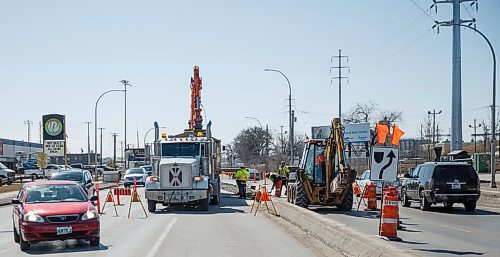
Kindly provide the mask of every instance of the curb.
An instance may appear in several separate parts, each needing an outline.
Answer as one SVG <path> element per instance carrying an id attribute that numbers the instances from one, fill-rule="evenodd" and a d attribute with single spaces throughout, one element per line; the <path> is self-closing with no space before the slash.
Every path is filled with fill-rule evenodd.
<path id="1" fill-rule="evenodd" d="M 0 199 L 0 207 L 5 206 L 11 205 L 11 201 L 12 199 L 8 198 L 10 199 Z M 113 184 L 106 185 L 102 187 L 100 185 L 99 191 L 105 190 L 113 187 L 117 185 L 115 183 L 111 183 Z"/>
<path id="2" fill-rule="evenodd" d="M 357 256 L 361 257 L 376 256 L 384 257 L 395 256 L 420 256 L 412 250 L 396 247 L 376 237 L 363 234 L 349 227 L 345 224 L 323 217 L 322 215 L 309 210 L 288 203 L 280 200 L 274 202 L 281 218 L 294 225 L 325 244 L 334 250 L 345 256 Z M 224 183 L 227 186 L 235 186 L 230 184 Z"/>

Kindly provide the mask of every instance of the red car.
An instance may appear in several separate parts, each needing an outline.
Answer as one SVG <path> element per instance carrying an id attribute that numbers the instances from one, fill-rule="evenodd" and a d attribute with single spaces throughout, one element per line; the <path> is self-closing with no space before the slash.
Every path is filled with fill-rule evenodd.
<path id="1" fill-rule="evenodd" d="M 19 243 L 22 251 L 30 250 L 30 244 L 42 241 L 47 241 L 73 239 L 82 239 L 90 241 L 90 245 L 95 246 L 100 245 L 100 225 L 99 216 L 92 202 L 97 201 L 97 196 L 89 197 L 76 182 L 68 181 L 41 181 L 39 182 L 26 183 L 20 191 L 16 199 L 12 199 L 13 209 L 14 242 Z"/>

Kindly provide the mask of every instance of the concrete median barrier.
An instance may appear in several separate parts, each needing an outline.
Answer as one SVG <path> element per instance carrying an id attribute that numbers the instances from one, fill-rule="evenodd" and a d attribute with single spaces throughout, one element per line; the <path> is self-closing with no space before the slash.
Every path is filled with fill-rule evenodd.
<path id="1" fill-rule="evenodd" d="M 361 257 L 376 256 L 421 256 L 411 250 L 397 247 L 386 241 L 376 236 L 372 236 L 361 233 L 352 229 L 346 225 L 324 217 L 320 214 L 288 203 L 281 199 L 273 198 L 276 207 L 281 218 L 291 223 L 336 251 L 345 256 L 357 256 Z M 237 187 L 234 185 L 225 183 L 224 187 Z"/>

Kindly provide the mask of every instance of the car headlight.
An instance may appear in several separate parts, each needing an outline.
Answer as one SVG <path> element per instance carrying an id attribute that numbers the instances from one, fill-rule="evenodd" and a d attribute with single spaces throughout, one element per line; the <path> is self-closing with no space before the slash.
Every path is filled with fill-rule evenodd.
<path id="1" fill-rule="evenodd" d="M 44 221 L 44 219 L 40 216 L 34 213 L 27 213 L 26 215 L 25 213 L 23 220 L 28 222 L 32 222 L 43 223 Z"/>
<path id="2" fill-rule="evenodd" d="M 96 210 L 91 210 L 87 212 L 82 216 L 82 220 L 90 220 L 98 218 L 99 215 L 98 214 Z"/>

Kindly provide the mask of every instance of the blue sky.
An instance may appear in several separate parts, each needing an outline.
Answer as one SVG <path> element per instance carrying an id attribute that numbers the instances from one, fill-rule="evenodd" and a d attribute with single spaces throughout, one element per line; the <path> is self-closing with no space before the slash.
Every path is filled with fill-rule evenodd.
<path id="1" fill-rule="evenodd" d="M 33 120 L 32 139 L 38 140 L 37 125 L 43 114 L 58 113 L 67 115 L 69 151 L 78 152 L 87 145 L 87 128 L 84 122 L 94 120 L 94 106 L 98 96 L 106 90 L 122 88 L 118 81 L 126 78 L 133 85 L 128 94 L 128 143 L 137 144 L 137 130 L 142 146 L 144 133 L 157 121 L 170 133 L 178 133 L 188 126 L 190 93 L 189 83 L 193 66 L 198 64 L 203 80 L 202 100 L 208 119 L 212 120 L 214 134 L 228 144 L 242 128 L 259 125 L 244 116 L 254 116 L 276 133 L 281 125 L 288 127 L 286 100 L 289 91 L 286 82 L 278 73 L 263 72 L 265 68 L 279 69 L 290 78 L 297 119 L 296 133 L 309 133 L 311 126 L 328 124 L 337 114 L 337 85 L 330 83 L 330 58 L 341 49 L 349 58 L 349 83 L 343 87 L 343 110 L 347 110 L 357 102 L 375 101 L 382 109 L 395 109 L 404 111 L 404 119 L 399 126 L 408 133 L 404 137 L 417 137 L 419 127 L 430 109 L 444 110 L 437 119 L 446 133 L 449 129 L 451 116 L 451 28 L 442 28 L 439 34 L 430 29 L 434 20 L 448 20 L 451 16 L 451 5 L 440 5 L 437 14 L 430 12 L 431 19 L 409 0 L 305 1 L 122 1 L 0 1 L 0 65 L 2 117 L 0 137 L 26 140 L 25 120 Z M 491 55 L 483 39 L 471 32 L 462 30 L 462 78 L 464 139 L 469 141 L 471 130 L 467 126 L 474 118 L 488 120 L 488 107 L 491 103 Z M 99 127 L 104 127 L 103 141 L 105 156 L 112 153 L 112 140 L 110 133 L 117 132 L 123 141 L 123 95 L 119 93 L 105 95 L 99 105 Z M 477 19 L 477 28 L 487 35 L 496 48 L 500 41 L 500 2 L 493 0 L 479 0 L 479 12 L 462 6 L 462 19 L 470 19 L 468 11 Z M 428 10 L 431 0 L 413 0 L 423 8 Z"/>

